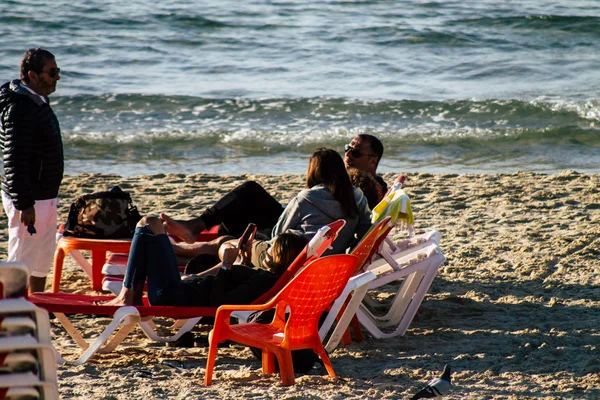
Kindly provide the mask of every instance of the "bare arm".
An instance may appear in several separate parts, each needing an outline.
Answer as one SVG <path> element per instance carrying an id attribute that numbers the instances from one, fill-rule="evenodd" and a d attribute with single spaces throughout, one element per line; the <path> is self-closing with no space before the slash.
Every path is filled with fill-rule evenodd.
<path id="1" fill-rule="evenodd" d="M 236 261 L 239 254 L 239 250 L 237 246 L 237 239 L 235 240 L 231 240 L 226 242 L 221 245 L 218 253 L 222 261 L 213 267 L 207 270 L 192 276 L 201 277 L 209 275 L 216 275 L 222 267 L 223 268 L 230 269 Z M 189 279 L 188 277 L 183 279 Z"/>
<path id="2" fill-rule="evenodd" d="M 233 247 L 237 245 L 237 239 L 231 239 L 233 236 L 222 236 L 214 240 L 207 242 L 185 243 L 177 243 L 173 244 L 173 249 L 176 255 L 178 256 L 191 258 L 203 254 L 211 254 L 217 256 L 219 247 L 224 243 L 232 243 Z"/>

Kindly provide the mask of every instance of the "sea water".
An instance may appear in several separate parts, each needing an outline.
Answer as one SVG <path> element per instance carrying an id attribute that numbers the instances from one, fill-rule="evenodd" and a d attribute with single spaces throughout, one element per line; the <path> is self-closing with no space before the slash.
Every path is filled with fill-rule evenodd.
<path id="1" fill-rule="evenodd" d="M 79 1 L 0 0 L 0 83 L 19 77 L 19 59 L 27 48 L 41 46 L 53 52 L 63 72 L 51 100 L 63 131 L 67 174 L 102 172 L 126 175 L 159 173 L 266 174 L 305 173 L 309 155 L 320 145 L 340 150 L 357 133 L 378 135 L 386 147 L 379 171 L 464 173 L 473 172 L 497 173 L 521 171 L 554 172 L 567 169 L 600 174 L 600 102 L 600 1 L 404 1 L 288 1 L 85 0 Z"/>

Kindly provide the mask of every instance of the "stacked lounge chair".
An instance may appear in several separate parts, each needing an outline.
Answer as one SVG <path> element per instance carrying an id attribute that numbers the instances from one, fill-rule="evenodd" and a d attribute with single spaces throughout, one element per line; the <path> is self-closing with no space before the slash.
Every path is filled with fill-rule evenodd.
<path id="1" fill-rule="evenodd" d="M 2 262 L 0 266 L 0 399 L 58 399 L 57 378 L 56 371 L 57 355 L 51 343 L 48 313 L 44 310 L 35 306 L 23 297 L 26 293 L 28 278 L 28 269 L 21 263 L 10 263 Z"/>

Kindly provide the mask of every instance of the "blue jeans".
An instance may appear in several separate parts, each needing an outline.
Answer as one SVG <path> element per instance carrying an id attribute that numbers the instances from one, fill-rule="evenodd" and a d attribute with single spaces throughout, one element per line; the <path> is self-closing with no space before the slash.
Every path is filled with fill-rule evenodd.
<path id="1" fill-rule="evenodd" d="M 182 281 L 179 272 L 177 259 L 172 246 L 166 234 L 155 235 L 148 226 L 136 228 L 133 238 L 128 261 L 124 284 L 127 289 L 141 288 L 148 278 L 148 298 L 151 305 L 198 306 L 207 304 L 207 300 L 203 299 L 202 293 L 198 294 L 198 285 L 189 285 L 187 281 Z"/>

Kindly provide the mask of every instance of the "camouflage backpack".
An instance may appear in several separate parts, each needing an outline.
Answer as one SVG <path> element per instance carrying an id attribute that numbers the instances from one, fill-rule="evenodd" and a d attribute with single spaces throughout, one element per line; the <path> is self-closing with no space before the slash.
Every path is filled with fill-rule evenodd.
<path id="1" fill-rule="evenodd" d="M 132 238 L 137 223 L 141 218 L 137 209 L 133 204 L 130 195 L 116 186 L 109 191 L 90 194 L 77 197 L 71 205 L 64 231 L 64 236 L 73 236 L 82 238 L 109 239 Z"/>

